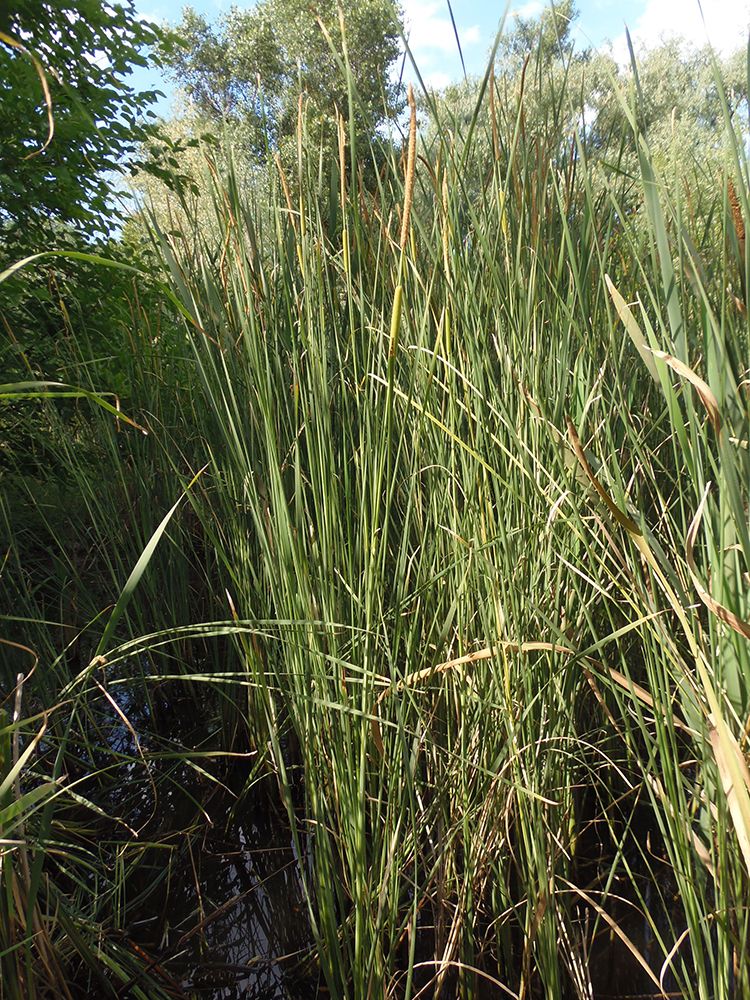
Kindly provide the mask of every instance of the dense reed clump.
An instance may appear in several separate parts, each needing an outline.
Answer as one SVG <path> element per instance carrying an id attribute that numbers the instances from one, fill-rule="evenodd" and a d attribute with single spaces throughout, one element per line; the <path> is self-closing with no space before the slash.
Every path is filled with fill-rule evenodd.
<path id="1" fill-rule="evenodd" d="M 308 141 L 304 100 L 300 101 L 296 165 L 273 163 L 263 200 L 208 165 L 203 183 L 214 224 L 152 232 L 171 309 L 165 330 L 135 306 L 130 327 L 129 415 L 148 436 L 101 409 L 88 412 L 80 440 L 59 433 L 68 494 L 78 498 L 79 524 L 60 536 L 29 485 L 26 511 L 40 535 L 23 537 L 17 506 L 2 506 L 9 534 L 4 589 L 17 603 L 9 635 L 43 661 L 15 690 L 16 715 L 1 719 L 2 996 L 162 996 L 181 989 L 167 927 L 147 950 L 135 930 L 188 842 L 198 852 L 219 786 L 231 788 L 239 814 L 259 785 L 289 831 L 311 938 L 292 958 L 300 996 L 369 997 L 741 997 L 749 994 L 750 782 L 748 771 L 750 564 L 745 217 L 749 177 L 743 151 L 727 121 L 727 157 L 709 217 L 723 254 L 707 258 L 681 182 L 691 166 L 675 158 L 669 178 L 658 175 L 631 113 L 641 172 L 637 196 L 624 172 L 594 173 L 567 94 L 541 133 L 524 128 L 523 101 L 509 104 L 488 72 L 468 132 L 445 116 L 434 121 L 430 148 L 421 147 L 414 100 L 402 158 L 391 152 L 378 173 L 340 121 L 338 156 L 330 160 Z M 466 188 L 473 146 L 486 126 L 493 163 L 476 191 Z M 187 701 L 195 731 L 172 733 L 168 720 L 177 700 Z M 208 923 L 203 902 L 178 944 Z M 96 365 L 81 357 L 76 384 L 95 377 Z M 49 428 L 60 418 L 47 400 Z"/>

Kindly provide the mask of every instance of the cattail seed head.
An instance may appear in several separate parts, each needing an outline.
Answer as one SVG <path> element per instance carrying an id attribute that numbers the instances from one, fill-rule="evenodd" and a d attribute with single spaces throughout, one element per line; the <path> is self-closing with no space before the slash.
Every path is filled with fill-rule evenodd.
<path id="1" fill-rule="evenodd" d="M 412 205 L 415 170 L 416 152 L 417 119 L 416 104 L 411 83 L 408 89 L 407 98 L 410 110 L 410 119 L 407 161 L 405 180 L 405 191 L 400 243 L 401 250 L 405 249 L 409 233 L 410 214 Z"/>

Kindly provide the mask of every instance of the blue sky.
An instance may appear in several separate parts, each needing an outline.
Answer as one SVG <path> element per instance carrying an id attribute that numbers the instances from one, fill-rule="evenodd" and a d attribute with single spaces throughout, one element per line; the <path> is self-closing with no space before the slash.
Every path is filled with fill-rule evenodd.
<path id="1" fill-rule="evenodd" d="M 579 16 L 575 30 L 581 46 L 612 44 L 616 55 L 624 56 L 624 28 L 627 23 L 637 46 L 652 46 L 664 37 L 679 35 L 696 45 L 709 39 L 718 50 L 727 52 L 746 43 L 750 16 L 750 0 L 703 0 L 703 13 L 697 0 L 578 0 Z M 412 49 L 423 76 L 429 85 L 442 86 L 461 77 L 461 67 L 446 0 L 401 0 Z M 468 72 L 479 73 L 485 69 L 487 54 L 506 6 L 506 0 L 451 0 Z M 173 23 L 178 21 L 185 0 L 136 0 L 140 16 Z M 213 20 L 234 5 L 251 8 L 254 0 L 192 0 L 191 6 Z M 533 16 L 543 8 L 544 0 L 510 0 L 509 15 Z M 171 87 L 156 75 L 139 72 L 132 80 L 135 86 L 159 86 L 171 96 Z M 163 102 L 162 110 L 168 110 L 168 102 Z"/>

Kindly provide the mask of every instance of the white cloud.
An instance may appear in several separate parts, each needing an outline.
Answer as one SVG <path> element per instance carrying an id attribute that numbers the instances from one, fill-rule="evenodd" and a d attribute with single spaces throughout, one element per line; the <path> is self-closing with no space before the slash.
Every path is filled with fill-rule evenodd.
<path id="1" fill-rule="evenodd" d="M 406 0 L 403 4 L 406 33 L 410 47 L 418 64 L 428 67 L 433 63 L 457 54 L 457 46 L 453 25 L 446 11 L 444 0 Z M 476 44 L 482 39 L 478 25 L 467 26 L 457 23 L 458 34 L 462 46 Z"/>
<path id="2" fill-rule="evenodd" d="M 537 17 L 543 11 L 544 7 L 543 0 L 527 0 L 529 1 L 510 9 L 510 16 L 525 19 Z"/>
<path id="3" fill-rule="evenodd" d="M 721 54 L 727 54 L 747 44 L 747 36 L 750 25 L 750 0 L 703 0 L 702 9 L 697 0 L 647 0 L 642 14 L 630 27 L 631 35 L 635 49 L 655 47 L 664 39 L 681 38 L 690 44 L 699 47 L 709 42 Z M 612 44 L 613 53 L 618 62 L 625 63 L 630 62 L 624 31 Z"/>
<path id="4" fill-rule="evenodd" d="M 437 71 L 428 74 L 424 79 L 426 87 L 438 90 L 444 90 L 452 81 L 451 76 L 444 72 Z"/>

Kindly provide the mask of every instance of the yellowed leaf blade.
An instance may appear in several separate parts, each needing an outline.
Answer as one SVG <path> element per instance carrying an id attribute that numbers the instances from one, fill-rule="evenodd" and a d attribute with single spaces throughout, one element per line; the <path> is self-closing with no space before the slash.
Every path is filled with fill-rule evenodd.
<path id="1" fill-rule="evenodd" d="M 714 727 L 711 732 L 711 743 L 732 820 L 748 873 L 750 873 L 750 774 L 739 746 L 722 719 L 716 719 Z"/>
<path id="2" fill-rule="evenodd" d="M 563 653 L 567 655 L 574 655 L 574 650 L 568 647 L 549 642 L 537 641 L 515 643 L 503 641 L 494 646 L 485 648 L 406 675 L 398 685 L 399 689 L 416 684 L 431 677 L 475 662 L 492 658 L 501 650 L 514 653 L 525 653 L 535 651 L 543 651 Z"/>
<path id="3" fill-rule="evenodd" d="M 569 887 L 598 913 L 601 918 L 605 921 L 615 935 L 619 938 L 659 991 L 661 996 L 666 997 L 667 995 L 663 990 L 655 974 L 639 950 L 613 917 L 583 889 L 568 882 Z"/>
<path id="4" fill-rule="evenodd" d="M 663 361 L 679 375 L 691 384 L 696 390 L 706 410 L 712 425 L 718 436 L 721 430 L 721 418 L 718 403 L 715 396 L 707 383 L 682 361 L 666 352 L 655 350 L 653 355 Z"/>
<path id="5" fill-rule="evenodd" d="M 26 155 L 22 159 L 27 160 L 38 155 L 48 148 L 54 136 L 54 121 L 52 99 L 46 76 L 42 64 L 36 54 L 21 43 L 15 38 L 3 32 L 0 32 L 0 41 L 16 49 L 25 55 L 31 60 L 41 84 L 43 92 L 47 114 L 48 130 L 47 138 L 42 146 Z"/>
<path id="6" fill-rule="evenodd" d="M 618 314 L 625 328 L 654 380 L 659 384 L 658 373 L 650 350 L 635 318 L 629 306 L 611 281 L 609 275 L 605 275 L 605 282 Z"/>
<path id="7" fill-rule="evenodd" d="M 625 513 L 617 505 L 595 475 L 587 459 L 575 427 L 571 420 L 567 417 L 567 428 L 572 447 L 583 470 L 615 520 L 632 535 L 640 536 L 642 532 L 638 525 Z"/>
<path id="8" fill-rule="evenodd" d="M 686 539 L 686 560 L 693 584 L 702 602 L 713 614 L 732 629 L 750 640 L 750 624 L 741 619 L 737 615 L 714 599 L 704 586 L 698 575 L 694 555 L 695 542 L 702 518 L 711 484 L 708 483 L 695 515 L 689 527 Z"/>
<path id="9" fill-rule="evenodd" d="M 634 695 L 642 702 L 655 711 L 657 711 L 657 707 L 652 696 L 646 689 L 631 680 L 620 672 L 613 668 L 603 667 L 615 682 L 625 690 Z M 671 717 L 675 727 L 689 733 L 693 732 L 676 716 L 673 713 Z"/>

